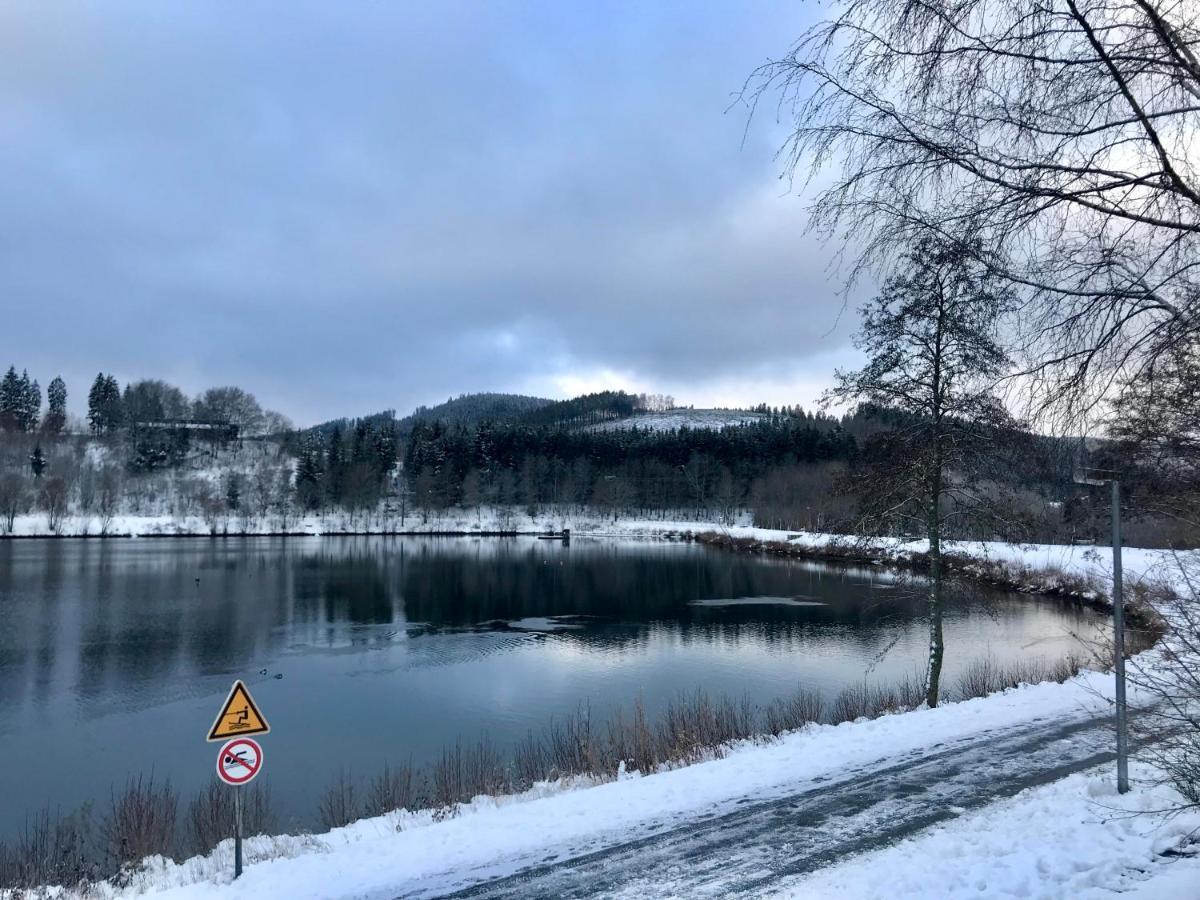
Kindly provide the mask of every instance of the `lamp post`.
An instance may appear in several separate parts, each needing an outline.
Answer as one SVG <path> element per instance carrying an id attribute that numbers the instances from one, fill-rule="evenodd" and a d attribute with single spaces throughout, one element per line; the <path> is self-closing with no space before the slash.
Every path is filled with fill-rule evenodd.
<path id="1" fill-rule="evenodd" d="M 1115 681 L 1117 765 L 1117 791 L 1122 794 L 1129 791 L 1128 770 L 1128 740 L 1125 665 L 1124 652 L 1124 616 L 1122 559 L 1121 550 L 1122 544 L 1120 520 L 1120 483 L 1115 473 L 1102 470 L 1087 470 L 1082 477 L 1076 478 L 1077 483 L 1092 485 L 1110 484 L 1111 490 L 1111 539 L 1113 570 L 1112 600 L 1114 637 L 1113 642 Z"/>

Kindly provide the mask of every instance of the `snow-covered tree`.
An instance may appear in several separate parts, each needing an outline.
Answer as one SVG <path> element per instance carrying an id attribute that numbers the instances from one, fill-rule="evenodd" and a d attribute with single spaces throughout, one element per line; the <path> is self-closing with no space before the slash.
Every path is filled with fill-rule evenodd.
<path id="1" fill-rule="evenodd" d="M 40 416 L 41 394 L 37 381 L 30 378 L 26 370 L 18 377 L 14 366 L 10 366 L 8 371 L 0 382 L 0 425 L 4 430 L 29 432 L 36 428 Z"/>
<path id="2" fill-rule="evenodd" d="M 67 410 L 67 391 L 65 383 L 61 376 L 56 376 L 50 383 L 47 389 L 47 413 L 43 420 L 42 427 L 44 431 L 50 434 L 57 434 L 61 433 L 66 424 Z"/>
<path id="3" fill-rule="evenodd" d="M 92 431 L 97 434 L 109 433 L 120 426 L 124 420 L 122 399 L 119 384 L 114 376 L 99 373 L 93 383 L 88 395 L 88 419 Z"/>
<path id="4" fill-rule="evenodd" d="M 20 424 L 23 431 L 30 432 L 36 429 L 40 418 L 41 404 L 41 392 L 40 387 L 36 379 L 30 379 L 27 372 L 23 371 L 21 381 Z"/>
<path id="5" fill-rule="evenodd" d="M 23 400 L 20 378 L 16 371 L 15 366 L 10 366 L 0 383 L 0 427 L 7 431 L 15 431 L 20 429 L 20 413 Z"/>

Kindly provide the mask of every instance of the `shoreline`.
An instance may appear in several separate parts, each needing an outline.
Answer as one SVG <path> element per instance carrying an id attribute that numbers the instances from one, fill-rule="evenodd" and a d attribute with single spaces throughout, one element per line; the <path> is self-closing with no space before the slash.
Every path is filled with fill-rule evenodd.
<path id="1" fill-rule="evenodd" d="M 1027 595 L 1074 601 L 1102 613 L 1112 613 L 1112 599 L 1096 576 L 1025 567 L 1016 568 L 1005 562 L 948 550 L 941 559 L 950 577 Z M 886 546 L 881 538 L 849 538 L 812 546 L 792 542 L 739 538 L 715 532 L 702 532 L 690 538 L 698 543 L 735 553 L 753 553 L 847 565 L 873 565 L 920 573 L 929 571 L 928 552 L 903 552 Z M 1154 647 L 1163 635 L 1163 628 L 1147 599 L 1148 593 L 1170 591 L 1165 584 L 1153 584 L 1134 578 L 1127 583 L 1124 606 L 1131 645 L 1126 656 Z"/>
<path id="2" fill-rule="evenodd" d="M 702 544 L 720 550 L 847 565 L 886 566 L 895 570 L 922 573 L 929 570 L 928 550 L 923 540 L 768 529 L 748 525 L 675 518 L 649 519 L 590 511 L 548 510 L 532 516 L 504 508 L 484 507 L 476 511 L 444 510 L 419 525 L 393 525 L 387 516 L 364 516 L 364 527 L 357 527 L 348 514 L 307 515 L 287 527 L 230 527 L 229 521 L 215 525 L 197 516 L 122 515 L 113 517 L 107 529 L 93 516 L 68 515 L 57 531 L 50 531 L 44 515 L 23 514 L 12 531 L 0 535 L 0 541 L 81 540 L 209 539 L 361 537 L 461 538 L 540 538 L 560 542 L 565 528 L 572 538 L 587 540 L 645 540 Z M 1111 612 L 1111 549 L 1104 545 L 1047 545 L 976 541 L 946 541 L 943 558 L 948 574 L 956 578 L 1024 594 L 1076 601 L 1102 612 Z M 1158 630 L 1148 600 L 1152 595 L 1174 592 L 1165 571 L 1173 561 L 1172 551 L 1125 547 L 1126 607 L 1131 627 L 1150 633 L 1152 647 Z M 511 528 L 510 522 L 523 519 L 530 524 Z M 744 512 L 737 517 L 744 523 L 750 518 Z"/>

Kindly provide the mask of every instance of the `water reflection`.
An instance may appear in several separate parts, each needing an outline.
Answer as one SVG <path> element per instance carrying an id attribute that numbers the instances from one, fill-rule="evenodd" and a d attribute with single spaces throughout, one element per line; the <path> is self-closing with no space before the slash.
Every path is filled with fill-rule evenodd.
<path id="1" fill-rule="evenodd" d="M 926 654 L 922 586 L 875 567 L 856 569 L 728 554 L 686 545 L 575 542 L 573 546 L 527 540 L 356 538 L 0 542 L 0 744 L 9 763 L 0 779 L 6 802 L 0 814 L 0 834 L 19 826 L 27 811 L 48 800 L 70 807 L 87 798 L 102 798 L 131 772 L 131 756 L 188 790 L 204 781 L 212 765 L 203 735 L 232 677 L 246 678 L 273 724 L 270 777 L 280 802 L 303 820 L 328 773 L 343 764 L 368 772 L 388 759 L 432 757 L 446 742 L 486 730 L 502 744 L 585 701 L 601 716 L 642 696 L 651 713 L 676 693 L 696 687 L 765 701 L 801 683 L 830 695 L 867 674 L 881 681 L 912 670 Z M 1073 635 L 1092 635 L 1101 620 L 1085 609 L 964 586 L 953 592 L 946 620 L 949 677 L 973 656 L 1059 655 L 1078 645 Z M 755 598 L 797 598 L 802 604 L 696 603 Z"/>

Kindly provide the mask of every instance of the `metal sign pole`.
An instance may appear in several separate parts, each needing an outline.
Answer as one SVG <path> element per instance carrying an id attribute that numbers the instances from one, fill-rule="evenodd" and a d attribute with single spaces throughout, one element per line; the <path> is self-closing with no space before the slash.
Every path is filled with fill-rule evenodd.
<path id="1" fill-rule="evenodd" d="M 1129 792 L 1127 742 L 1127 718 L 1124 643 L 1124 623 L 1120 512 L 1120 486 L 1117 478 L 1111 481 L 1112 501 L 1112 512 L 1113 589 L 1112 594 L 1114 634 L 1114 663 L 1116 683 L 1115 689 L 1117 741 L 1117 785 L 1119 794 Z"/>
<path id="2" fill-rule="evenodd" d="M 242 839 L 243 829 L 243 816 L 242 789 L 239 785 L 234 787 L 235 847 L 235 879 L 242 875 L 243 865 Z"/>

